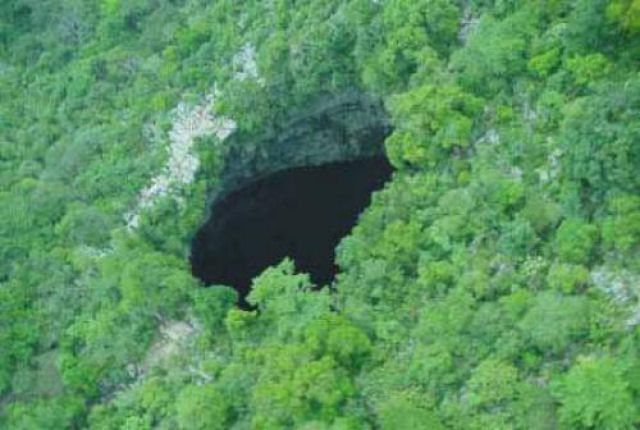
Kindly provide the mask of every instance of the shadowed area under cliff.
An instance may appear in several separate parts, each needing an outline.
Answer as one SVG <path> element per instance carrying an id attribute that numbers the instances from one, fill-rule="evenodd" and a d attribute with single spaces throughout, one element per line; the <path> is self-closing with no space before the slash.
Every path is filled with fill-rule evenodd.
<path id="1" fill-rule="evenodd" d="M 229 148 L 219 184 L 212 189 L 209 198 L 215 200 L 227 193 L 279 171 L 298 167 L 313 166 L 380 156 L 384 155 L 384 141 L 392 130 L 388 116 L 380 99 L 355 91 L 346 91 L 340 95 L 328 95 L 318 98 L 303 109 L 292 111 L 286 119 L 272 123 L 254 135 L 239 131 L 233 134 L 226 144 Z"/>
<path id="2" fill-rule="evenodd" d="M 242 304 L 254 277 L 267 267 L 276 264 L 286 257 L 292 257 L 299 271 L 309 273 L 316 284 L 325 285 L 332 281 L 337 269 L 334 263 L 334 250 L 341 238 L 348 234 L 357 221 L 358 216 L 369 203 L 371 192 L 381 188 L 391 175 L 392 169 L 385 157 L 375 157 L 346 162 L 295 168 L 281 171 L 259 180 L 229 194 L 214 205 L 209 220 L 200 230 L 193 242 L 191 261 L 194 275 L 203 280 L 205 284 L 222 284 L 232 286 L 239 292 Z"/>

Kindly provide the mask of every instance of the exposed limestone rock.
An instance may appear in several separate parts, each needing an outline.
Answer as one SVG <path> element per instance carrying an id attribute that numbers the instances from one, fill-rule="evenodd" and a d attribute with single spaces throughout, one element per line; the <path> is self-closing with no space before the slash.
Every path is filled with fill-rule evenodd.
<path id="1" fill-rule="evenodd" d="M 182 101 L 172 112 L 173 122 L 169 136 L 168 159 L 163 169 L 140 193 L 136 207 L 125 216 L 128 228 L 132 229 L 138 226 L 141 211 L 152 206 L 159 198 L 170 196 L 180 202 L 180 189 L 193 181 L 200 164 L 192 150 L 195 140 L 200 137 L 216 136 L 219 142 L 225 142 L 227 156 L 220 182 L 208 197 L 211 201 L 247 183 L 284 169 L 344 161 L 379 155 L 384 152 L 383 141 L 391 132 L 390 121 L 381 101 L 356 91 L 347 91 L 338 97 L 334 95 L 322 97 L 304 111 L 292 113 L 287 121 L 273 125 L 258 136 L 251 136 L 236 132 L 237 124 L 233 119 L 214 115 L 217 94 L 215 90 L 199 104 L 192 106 Z M 235 80 L 255 79 L 260 83 L 255 47 L 248 42 L 233 58 Z M 150 126 L 145 129 L 145 136 L 155 141 L 163 141 L 160 129 Z"/>
<path id="2" fill-rule="evenodd" d="M 547 158 L 547 163 L 536 170 L 538 174 L 540 183 L 545 184 L 549 183 L 557 179 L 561 171 L 560 159 L 563 154 L 562 150 L 556 148 Z"/>
<path id="3" fill-rule="evenodd" d="M 598 288 L 604 291 L 618 304 L 626 308 L 629 313 L 626 319 L 626 325 L 630 329 L 640 324 L 640 287 L 640 276 L 628 270 L 612 270 L 604 266 L 593 269 L 591 275 L 591 282 Z"/>
<path id="4" fill-rule="evenodd" d="M 161 364 L 176 354 L 182 352 L 187 344 L 198 332 L 197 327 L 190 323 L 183 321 L 165 321 L 159 328 L 159 338 L 150 348 L 147 355 L 136 376 L 142 376 L 152 368 Z"/>
<path id="5" fill-rule="evenodd" d="M 157 199 L 173 194 L 176 199 L 180 200 L 177 194 L 179 187 L 193 182 L 199 166 L 199 160 L 191 151 L 196 138 L 215 135 L 219 141 L 224 141 L 236 130 L 237 124 L 233 119 L 215 116 L 213 113 L 217 94 L 215 90 L 206 96 L 203 102 L 195 106 L 189 106 L 183 101 L 172 111 L 173 121 L 172 129 L 169 133 L 169 158 L 162 172 L 151 180 L 151 184 L 141 191 L 136 208 L 125 215 L 128 228 L 137 228 L 141 210 L 152 206 Z M 247 43 L 233 58 L 233 65 L 235 72 L 234 79 L 240 81 L 253 79 L 262 84 L 263 80 L 259 77 L 255 48 L 251 43 Z M 156 141 L 161 140 L 158 129 L 150 126 L 145 128 L 145 135 Z"/>
<path id="6" fill-rule="evenodd" d="M 232 61 L 233 67 L 235 71 L 234 78 L 235 80 L 242 81 L 249 79 L 253 79 L 262 84 L 264 84 L 264 79 L 259 77 L 258 67 L 256 57 L 256 52 L 255 48 L 251 43 L 247 43 L 243 47 L 234 57 Z"/>
<path id="7" fill-rule="evenodd" d="M 466 43 L 470 35 L 474 32 L 477 27 L 479 23 L 479 19 L 472 14 L 471 6 L 468 1 L 463 12 L 463 18 L 458 35 L 459 42 Z"/>
<path id="8" fill-rule="evenodd" d="M 138 202 L 137 207 L 126 215 L 127 224 L 129 228 L 137 228 L 139 221 L 140 211 L 153 205 L 158 198 L 164 197 L 173 193 L 176 198 L 179 187 L 193 182 L 199 165 L 199 160 L 191 151 L 196 138 L 215 135 L 219 141 L 224 141 L 236 130 L 236 123 L 231 119 L 224 117 L 218 117 L 213 114 L 216 94 L 215 90 L 204 98 L 203 102 L 195 106 L 189 106 L 183 101 L 172 111 L 173 121 L 172 129 L 169 133 L 169 156 L 163 171 L 151 180 L 151 184 L 141 191 Z"/>
<path id="9" fill-rule="evenodd" d="M 304 111 L 292 114 L 287 121 L 274 125 L 259 136 L 248 136 L 236 132 L 226 143 L 228 150 L 226 162 L 218 188 L 214 189 L 210 199 L 215 199 L 243 185 L 284 169 L 353 160 L 383 154 L 384 150 L 383 140 L 391 133 L 389 118 L 380 101 L 364 94 L 353 91 L 349 91 L 340 96 L 326 97 L 319 100 Z"/>

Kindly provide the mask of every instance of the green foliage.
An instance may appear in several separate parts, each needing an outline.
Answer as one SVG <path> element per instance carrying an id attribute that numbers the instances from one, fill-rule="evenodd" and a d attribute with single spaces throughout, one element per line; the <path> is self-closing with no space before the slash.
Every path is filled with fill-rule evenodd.
<path id="1" fill-rule="evenodd" d="M 392 163 L 399 168 L 407 166 L 434 167 L 451 157 L 461 156 L 463 151 L 471 144 L 472 119 L 480 112 L 481 101 L 454 85 L 426 85 L 395 97 L 389 105 L 398 128 L 386 143 L 388 153 Z"/>
<path id="2" fill-rule="evenodd" d="M 556 252 L 560 258 L 568 262 L 577 263 L 588 263 L 591 257 L 594 253 L 594 248 L 598 235 L 598 231 L 597 227 L 576 218 L 564 220 L 556 231 L 555 244 Z"/>
<path id="3" fill-rule="evenodd" d="M 72 397 L 59 397 L 54 400 L 42 400 L 30 402 L 16 402 L 10 405 L 7 412 L 5 427 L 18 430 L 41 429 L 47 429 L 68 428 L 74 426 L 74 416 L 80 412 L 83 406 L 80 399 Z"/>
<path id="4" fill-rule="evenodd" d="M 630 394 L 628 383 L 624 380 L 620 371 L 610 357 L 581 357 L 577 363 L 571 368 L 566 376 L 556 384 L 554 394 L 562 405 L 559 410 L 559 422 L 567 428 L 585 429 L 590 428 L 615 429 L 632 429 L 639 419 L 637 407 L 634 403 Z"/>
<path id="5" fill-rule="evenodd" d="M 557 428 L 555 400 L 546 388 L 534 383 L 525 383 L 518 386 L 518 398 L 514 405 L 514 410 L 517 428 L 541 430 L 548 430 Z"/>
<path id="6" fill-rule="evenodd" d="M 502 21 L 497 21 L 489 15 L 485 15 L 480 22 L 477 29 L 472 33 L 465 47 L 455 52 L 452 57 L 451 65 L 461 72 L 458 75 L 461 83 L 468 89 L 477 94 L 486 95 L 508 89 L 508 85 L 513 85 L 515 79 L 526 70 L 526 55 L 530 38 L 535 26 L 536 15 L 525 7 L 517 13 Z"/>
<path id="7" fill-rule="evenodd" d="M 156 307 L 169 315 L 179 312 L 180 306 L 186 299 L 186 293 L 190 287 L 194 286 L 195 282 L 184 266 L 184 262 L 178 259 L 159 254 L 149 253 L 139 256 L 135 256 L 117 269 L 122 271 L 119 277 L 119 289 L 122 295 L 122 306 L 126 308 L 137 308 L 143 301 L 149 309 Z"/>
<path id="8" fill-rule="evenodd" d="M 585 56 L 577 56 L 567 61 L 567 68 L 574 76 L 576 84 L 582 86 L 590 83 L 597 79 L 608 75 L 611 71 L 611 65 L 607 59 L 601 54 L 598 53 Z"/>
<path id="9" fill-rule="evenodd" d="M 632 195 L 623 195 L 611 199 L 609 205 L 612 215 L 604 219 L 603 226 L 603 240 L 606 245 L 619 251 L 625 253 L 635 249 L 640 238 L 640 199 Z"/>
<path id="10" fill-rule="evenodd" d="M 545 197 L 538 194 L 529 194 L 525 205 L 521 213 L 521 214 L 539 235 L 554 227 L 561 217 L 561 209 L 558 204 Z"/>
<path id="11" fill-rule="evenodd" d="M 534 230 L 526 219 L 515 219 L 505 225 L 502 229 L 502 235 L 500 238 L 498 245 L 501 251 L 509 255 L 523 257 L 531 254 L 534 250 L 538 241 L 538 239 Z"/>
<path id="12" fill-rule="evenodd" d="M 380 423 L 382 429 L 389 429 L 410 428 L 418 430 L 437 430 L 446 428 L 440 422 L 433 412 L 420 406 L 417 401 L 408 396 L 403 393 L 394 394 L 396 395 L 390 396 L 389 400 L 380 407 Z"/>
<path id="13" fill-rule="evenodd" d="M 346 369 L 356 372 L 365 364 L 370 355 L 372 346 L 370 340 L 367 335 L 348 321 L 341 318 L 331 318 L 329 319 L 321 319 L 310 326 L 306 334 L 307 338 L 307 344 L 313 347 L 315 354 L 321 355 L 327 354 L 334 358 L 337 362 Z"/>
<path id="14" fill-rule="evenodd" d="M 276 354 L 270 354 L 265 363 L 266 368 L 254 389 L 251 404 L 254 411 L 253 426 L 257 428 L 280 428 L 317 420 L 330 423 L 339 415 L 343 405 L 354 390 L 352 383 L 330 357 L 310 361 L 296 350 L 283 349 Z"/>
<path id="15" fill-rule="evenodd" d="M 95 207 L 88 207 L 80 204 L 70 207 L 65 215 L 56 226 L 56 233 L 62 237 L 66 237 L 72 245 L 84 245 L 98 247 L 107 243 L 109 239 L 110 230 L 113 225 L 113 221 L 107 214 Z"/>
<path id="16" fill-rule="evenodd" d="M 228 399 L 212 385 L 203 385 L 199 386 L 189 385 L 182 390 L 178 396 L 176 402 L 176 418 L 180 429 L 192 429 L 196 430 L 215 429 L 223 429 L 227 428 L 228 407 Z"/>
<path id="17" fill-rule="evenodd" d="M 193 291 L 193 301 L 194 305 L 193 310 L 194 316 L 200 320 L 204 325 L 208 329 L 215 333 L 223 328 L 225 318 L 229 310 L 234 307 L 237 301 L 237 293 L 233 289 L 223 286 L 213 286 L 205 289 L 197 289 Z"/>
<path id="18" fill-rule="evenodd" d="M 546 77 L 560 64 L 562 51 L 560 47 L 556 46 L 537 55 L 531 58 L 529 62 L 529 68 L 533 70 L 538 76 Z"/>
<path id="19" fill-rule="evenodd" d="M 638 0 L 471 0 L 308 1 L 20 0 L 0 6 L 0 372 L 0 427 L 10 429 L 84 428 L 101 429 L 293 428 L 310 429 L 414 428 L 491 429 L 633 429 L 639 422 L 637 274 L 640 237 L 639 156 Z M 213 136 L 200 139 L 192 150 L 201 162 L 194 184 L 172 188 L 175 194 L 142 211 L 138 228 L 127 229 L 125 218 L 136 207 L 141 191 L 164 167 L 175 105 L 194 103 L 216 88 L 216 113 L 238 121 L 237 139 L 258 154 L 261 134 L 279 131 L 294 112 L 303 111 L 309 102 L 356 89 L 380 95 L 389 110 L 394 131 L 384 144 L 396 172 L 337 249 L 338 277 L 330 288 L 318 289 L 289 259 L 257 276 L 247 301 L 256 308 L 246 312 L 234 306 L 238 296 L 228 285 L 203 288 L 190 274 L 187 259 L 190 242 L 206 211 L 207 194 L 219 186 L 231 147 Z M 253 47 L 259 79 L 236 77 L 242 68 L 237 53 Z"/>
<path id="20" fill-rule="evenodd" d="M 624 89 L 606 84 L 597 85 L 596 94 L 580 98 L 567 106 L 561 134 L 566 155 L 563 159 L 563 169 L 565 177 L 569 180 L 580 184 L 585 203 L 603 204 L 608 193 L 615 195 L 618 191 L 631 193 L 631 189 L 636 186 L 638 176 L 632 173 L 637 161 L 637 156 L 634 145 L 638 132 L 636 128 L 624 126 L 638 110 L 634 94 L 640 90 L 640 82 L 634 77 L 624 82 Z M 595 129 L 592 124 L 599 124 Z"/>
<path id="21" fill-rule="evenodd" d="M 525 187 L 523 183 L 516 178 L 511 177 L 495 169 L 488 169 L 480 171 L 476 178 L 476 183 L 472 184 L 473 188 L 477 188 L 476 192 L 481 198 L 499 211 L 505 211 L 510 212 L 522 205 L 525 195 Z"/>
<path id="22" fill-rule="evenodd" d="M 590 304 L 587 298 L 576 296 L 565 297 L 555 292 L 544 292 L 537 296 L 534 304 L 519 323 L 521 329 L 534 347 L 543 353 L 558 354 L 565 350 L 574 342 L 586 337 L 589 330 L 589 320 Z"/>
<path id="23" fill-rule="evenodd" d="M 580 291 L 582 288 L 583 290 L 588 283 L 589 277 L 589 271 L 584 266 L 568 264 L 554 264 L 550 270 L 547 279 L 549 286 L 564 293 L 569 294 Z"/>
<path id="24" fill-rule="evenodd" d="M 396 0 L 384 4 L 381 16 L 372 23 L 372 27 L 379 30 L 378 34 L 367 35 L 360 43 L 364 52 L 358 54 L 363 56 L 363 82 L 376 91 L 400 90 L 404 87 L 412 74 L 416 72 L 424 58 L 429 54 L 430 49 L 434 49 L 441 55 L 446 55 L 456 42 L 460 11 L 455 2 L 448 0 L 422 0 L 416 1 Z M 370 51 L 373 45 L 375 50 Z M 366 52 L 363 45 L 367 46 Z"/>
<path id="25" fill-rule="evenodd" d="M 515 392 L 518 376 L 517 369 L 511 365 L 491 359 L 487 359 L 481 363 L 474 370 L 468 384 L 470 396 L 470 403 L 476 407 L 487 407 L 489 408 L 499 406 L 503 401 L 511 399 Z"/>
<path id="26" fill-rule="evenodd" d="M 637 0 L 614 0 L 607 6 L 607 14 L 609 18 L 615 21 L 627 32 L 631 34 L 636 34 L 640 29 L 640 2 Z"/>
<path id="27" fill-rule="evenodd" d="M 596 51 L 605 47 L 611 36 L 611 31 L 606 14 L 607 5 L 610 0 L 579 0 L 573 3 L 573 10 L 569 18 L 568 23 L 566 46 L 569 52 L 576 52 L 582 54 L 592 51 Z"/>

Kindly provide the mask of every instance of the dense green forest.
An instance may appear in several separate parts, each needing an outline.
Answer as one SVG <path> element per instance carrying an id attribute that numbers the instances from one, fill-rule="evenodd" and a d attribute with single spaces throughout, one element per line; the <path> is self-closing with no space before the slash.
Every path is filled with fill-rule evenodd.
<path id="1" fill-rule="evenodd" d="M 640 429 L 640 0 L 0 0 L 0 428 L 7 429 L 524 429 Z M 255 311 L 237 309 L 235 290 L 221 286 L 205 288 L 191 274 L 188 257 L 191 240 L 206 216 L 207 193 L 214 187 L 229 149 L 225 139 L 232 132 L 255 135 L 320 96 L 339 95 L 354 88 L 382 98 L 395 127 L 384 148 L 396 171 L 336 250 L 340 272 L 332 288 L 316 289 L 289 259 L 257 276 L 248 299 Z M 185 178 L 171 176 L 175 142 L 193 142 Z M 189 121 L 198 115 L 208 121 L 208 134 Z"/>

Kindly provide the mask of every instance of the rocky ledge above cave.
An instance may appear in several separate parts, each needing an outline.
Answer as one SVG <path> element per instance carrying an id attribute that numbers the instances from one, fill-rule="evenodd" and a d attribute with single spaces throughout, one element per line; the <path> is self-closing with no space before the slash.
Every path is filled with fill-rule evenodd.
<path id="1" fill-rule="evenodd" d="M 227 143 L 229 148 L 219 186 L 209 198 L 215 200 L 247 184 L 282 170 L 307 166 L 312 166 L 378 156 L 384 154 L 384 140 L 392 130 L 389 118 L 381 101 L 371 96 L 355 91 L 349 91 L 339 96 L 322 97 L 305 110 L 294 113 L 285 121 L 273 125 L 258 136 L 250 136 L 239 132 L 230 137 Z"/>

